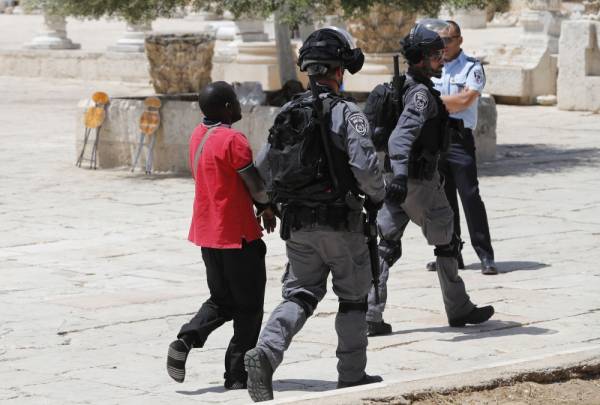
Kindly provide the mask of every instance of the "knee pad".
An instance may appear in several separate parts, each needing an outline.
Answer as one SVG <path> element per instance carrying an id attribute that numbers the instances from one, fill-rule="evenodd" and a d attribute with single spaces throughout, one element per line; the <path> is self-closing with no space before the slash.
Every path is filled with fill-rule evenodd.
<path id="1" fill-rule="evenodd" d="M 351 311 L 355 311 L 362 312 L 366 313 L 368 309 L 368 305 L 366 297 L 362 302 L 352 302 L 339 299 L 339 307 L 338 312 L 343 313 L 347 313 Z"/>
<path id="2" fill-rule="evenodd" d="M 464 244 L 458 236 L 454 234 L 450 243 L 445 245 L 437 245 L 434 251 L 435 256 L 446 257 L 452 257 L 457 258 L 460 253 L 462 249 L 462 245 Z"/>
<path id="3" fill-rule="evenodd" d="M 396 241 L 383 239 L 380 239 L 380 242 L 378 248 L 379 255 L 390 267 L 401 257 L 402 253 L 402 246 L 400 240 Z"/>
<path id="4" fill-rule="evenodd" d="M 318 303 L 317 299 L 311 295 L 305 292 L 298 292 L 288 298 L 288 300 L 295 303 L 301 307 L 305 313 L 307 318 L 311 316 L 316 308 Z"/>

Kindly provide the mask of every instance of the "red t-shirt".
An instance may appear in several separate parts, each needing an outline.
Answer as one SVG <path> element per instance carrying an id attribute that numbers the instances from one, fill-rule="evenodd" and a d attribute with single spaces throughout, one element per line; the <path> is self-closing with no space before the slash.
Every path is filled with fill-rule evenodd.
<path id="1" fill-rule="evenodd" d="M 262 237 L 262 232 L 254 213 L 251 196 L 237 171 L 253 163 L 252 152 L 247 139 L 242 133 L 226 126 L 220 126 L 213 130 L 204 147 L 196 168 L 195 193 L 192 219 L 188 239 L 197 245 L 210 248 L 241 248 L 242 238 L 249 242 Z M 195 128 L 190 138 L 189 159 L 192 168 L 195 153 L 208 128 L 202 124 Z"/>

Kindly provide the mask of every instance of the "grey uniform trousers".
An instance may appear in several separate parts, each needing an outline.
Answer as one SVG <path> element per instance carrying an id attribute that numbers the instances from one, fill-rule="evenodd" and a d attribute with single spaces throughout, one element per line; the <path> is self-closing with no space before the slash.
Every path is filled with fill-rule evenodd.
<path id="1" fill-rule="evenodd" d="M 328 227 L 318 225 L 292 232 L 286 246 L 289 262 L 283 278 L 282 295 L 284 299 L 274 310 L 261 333 L 257 347 L 264 351 L 274 371 L 279 366 L 283 359 L 284 352 L 289 346 L 294 335 L 299 332 L 319 301 L 323 298 L 326 292 L 327 278 L 331 271 L 333 290 L 340 301 L 364 307 L 360 310 L 354 309 L 338 312 L 335 321 L 335 327 L 338 337 L 338 343 L 336 353 L 338 360 L 337 368 L 340 380 L 350 382 L 360 380 L 365 373 L 367 340 L 366 307 L 366 300 L 372 281 L 368 251 L 364 234 L 360 232 L 336 231 Z"/>
<path id="2" fill-rule="evenodd" d="M 401 247 L 400 242 L 405 229 L 410 220 L 419 226 L 429 245 L 436 246 L 442 246 L 450 243 L 453 235 L 453 212 L 448 202 L 438 173 L 432 180 L 424 180 L 408 179 L 408 186 L 406 201 L 399 206 L 385 203 L 377 217 L 378 229 L 381 239 L 379 248 L 380 258 L 380 276 L 379 287 L 380 303 L 376 305 L 373 288 L 370 292 L 367 321 L 377 322 L 381 321 L 387 298 L 387 282 L 389 275 L 389 269 L 399 258 L 401 254 Z M 455 257 L 436 256 L 437 270 L 445 308 L 448 319 L 455 319 L 466 315 L 474 309 L 474 305 L 466 292 L 463 281 L 459 275 L 457 261 Z"/>

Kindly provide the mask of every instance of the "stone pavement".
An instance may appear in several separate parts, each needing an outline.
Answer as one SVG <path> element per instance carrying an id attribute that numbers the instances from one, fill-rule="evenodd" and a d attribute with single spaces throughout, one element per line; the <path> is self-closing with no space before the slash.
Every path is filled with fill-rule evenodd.
<path id="1" fill-rule="evenodd" d="M 165 350 L 179 328 L 208 296 L 200 251 L 186 241 L 193 193 L 192 179 L 166 175 L 146 176 L 124 170 L 92 171 L 74 167 L 75 110 L 78 100 L 102 89 L 112 95 L 147 94 L 148 88 L 116 83 L 97 83 L 0 77 L 0 317 L 0 403 L 26 404 L 248 403 L 246 391 L 225 392 L 222 386 L 223 356 L 232 328 L 226 325 L 210 337 L 205 348 L 192 351 L 185 384 L 172 382 L 165 372 Z M 597 349 L 600 343 L 600 250 L 600 150 L 597 145 L 600 128 L 600 115 L 559 111 L 551 107 L 498 107 L 498 161 L 481 167 L 481 191 L 487 206 L 500 275 L 482 277 L 470 245 L 463 251 L 468 268 L 461 273 L 475 303 L 495 305 L 498 314 L 485 325 L 460 329 L 447 327 L 437 277 L 423 268 L 433 254 L 415 226 L 409 226 L 404 243 L 404 256 L 394 268 L 389 282 L 389 307 L 384 317 L 394 325 L 394 335 L 370 339 L 368 372 L 381 374 L 387 382 L 403 381 L 496 366 L 567 352 Z M 335 389 L 336 377 L 334 320 L 338 302 L 330 291 L 294 342 L 275 378 L 276 399 Z M 283 244 L 275 234 L 268 237 L 268 278 L 265 320 L 280 299 L 280 279 L 285 261 Z"/>

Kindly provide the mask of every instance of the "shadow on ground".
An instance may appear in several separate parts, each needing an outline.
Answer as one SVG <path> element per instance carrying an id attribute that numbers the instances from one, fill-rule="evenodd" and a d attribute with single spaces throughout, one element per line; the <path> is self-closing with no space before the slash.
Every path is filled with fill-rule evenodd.
<path id="1" fill-rule="evenodd" d="M 282 380 L 273 380 L 273 389 L 275 392 L 296 391 L 321 392 L 336 389 L 337 385 L 336 381 L 301 379 L 282 379 Z M 179 394 L 188 395 L 202 395 L 208 393 L 224 393 L 228 391 L 221 385 L 215 386 L 203 388 L 193 391 L 175 391 Z"/>
<path id="2" fill-rule="evenodd" d="M 511 176 L 528 175 L 546 172 L 555 172 L 575 168 L 581 166 L 596 166 L 600 165 L 600 148 L 560 148 L 544 144 L 498 144 L 496 151 L 496 157 L 495 161 L 483 163 L 478 168 L 479 175 L 488 176 Z"/>
<path id="3" fill-rule="evenodd" d="M 449 339 L 443 339 L 443 341 L 454 342 L 458 342 L 467 340 L 516 335 L 533 335 L 554 334 L 556 331 L 549 329 L 532 326 L 528 326 L 518 322 L 510 321 L 505 321 L 492 319 L 485 323 L 480 325 L 470 325 L 463 328 L 459 328 L 447 326 L 407 329 L 394 332 L 391 335 L 399 335 L 423 332 L 430 333 L 430 332 L 441 333 L 452 333 L 463 332 L 463 334 Z"/>
<path id="4" fill-rule="evenodd" d="M 515 271 L 524 271 L 537 270 L 551 266 L 544 263 L 528 261 L 501 261 L 496 263 L 497 267 L 500 274 L 505 273 L 509 273 Z M 465 266 L 465 270 L 474 270 L 481 271 L 481 264 L 477 262 Z"/>
<path id="5" fill-rule="evenodd" d="M 550 329 L 533 326 L 528 326 L 519 322 L 509 321 L 505 321 L 492 319 L 481 325 L 473 325 L 463 328 L 465 334 L 448 339 L 444 339 L 444 341 L 452 342 L 456 342 L 493 337 L 498 337 L 520 335 L 528 335 L 533 336 L 558 333 L 557 331 Z M 450 328 L 455 331 L 456 331 L 456 328 Z"/>

